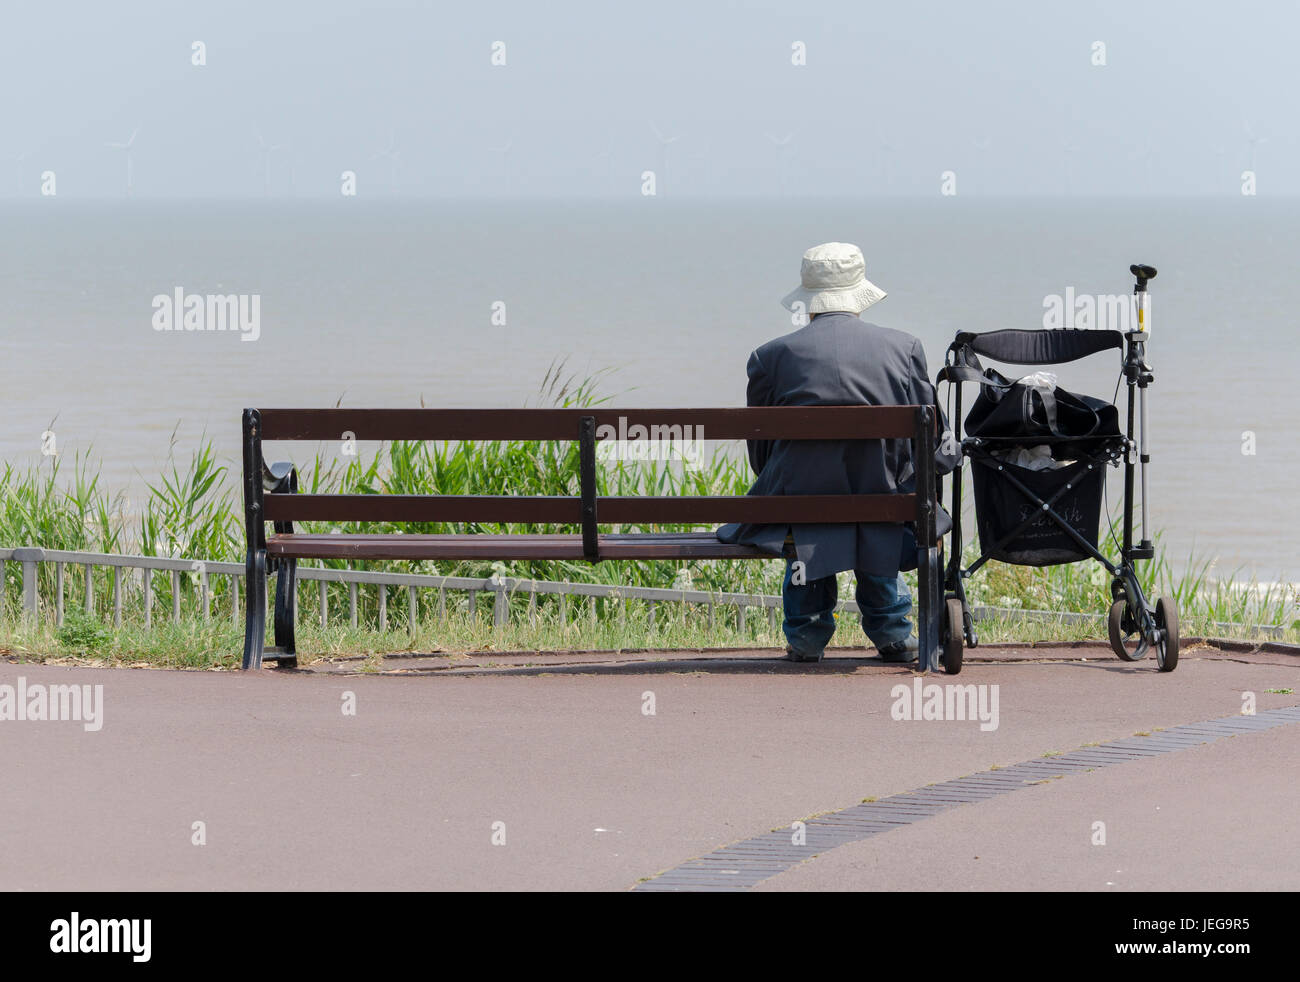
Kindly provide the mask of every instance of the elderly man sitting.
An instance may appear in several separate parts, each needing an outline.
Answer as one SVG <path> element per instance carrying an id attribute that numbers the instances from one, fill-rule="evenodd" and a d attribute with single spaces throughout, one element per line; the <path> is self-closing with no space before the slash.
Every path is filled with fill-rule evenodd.
<path id="1" fill-rule="evenodd" d="M 810 248 L 803 256 L 800 286 L 782 300 L 784 307 L 809 318 L 805 327 L 760 346 L 749 356 L 747 402 L 751 406 L 870 405 L 928 405 L 936 403 L 921 342 L 910 334 L 862 321 L 858 315 L 887 295 L 866 278 L 864 257 L 857 246 L 834 242 Z M 793 525 L 725 525 L 716 532 L 721 541 L 747 543 L 788 558 L 783 590 L 784 624 L 788 656 L 794 661 L 819 661 L 834 632 L 838 571 L 854 570 L 863 630 L 885 661 L 905 663 L 917 659 L 917 643 L 909 621 L 913 600 L 898 571 L 916 567 L 913 531 L 898 524 L 858 523 Z M 750 495 L 887 493 L 914 491 L 914 469 L 908 441 L 776 441 L 749 441 L 748 455 L 757 476 Z M 938 472 L 949 473 L 959 457 L 936 451 Z M 940 512 L 939 534 L 951 528 L 950 518 Z"/>

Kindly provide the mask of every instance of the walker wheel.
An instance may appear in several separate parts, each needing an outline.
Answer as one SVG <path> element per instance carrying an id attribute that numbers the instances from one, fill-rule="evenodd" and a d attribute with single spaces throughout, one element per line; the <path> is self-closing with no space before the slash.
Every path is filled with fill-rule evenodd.
<path id="1" fill-rule="evenodd" d="M 963 663 L 963 642 L 964 628 L 962 603 L 957 599 L 947 599 L 945 606 L 945 614 L 942 633 L 944 643 L 942 662 L 947 674 L 955 675 L 960 673 Z"/>
<path id="2" fill-rule="evenodd" d="M 1161 672 L 1172 672 L 1177 666 L 1178 662 L 1180 641 L 1178 615 L 1176 603 L 1172 598 L 1163 596 L 1158 599 L 1155 610 L 1155 621 L 1157 628 L 1163 631 L 1165 636 L 1156 646 L 1157 665 Z"/>
<path id="3" fill-rule="evenodd" d="M 1137 654 L 1137 644 L 1132 648 L 1127 647 L 1125 639 L 1126 635 L 1134 632 L 1126 629 L 1125 618 L 1127 606 L 1127 601 L 1123 599 L 1117 599 L 1111 606 L 1108 619 L 1108 633 L 1111 646 L 1116 655 L 1122 660 L 1130 662 L 1139 660 L 1145 653 Z"/>

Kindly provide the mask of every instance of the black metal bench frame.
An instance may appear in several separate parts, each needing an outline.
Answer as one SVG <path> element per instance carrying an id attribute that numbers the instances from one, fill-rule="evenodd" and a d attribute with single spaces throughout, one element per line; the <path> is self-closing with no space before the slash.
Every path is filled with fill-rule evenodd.
<path id="1" fill-rule="evenodd" d="M 601 534 L 599 524 L 714 524 L 737 522 L 785 524 L 859 522 L 914 523 L 918 554 L 918 666 L 923 672 L 938 666 L 943 583 L 941 546 L 936 531 L 939 490 L 934 459 L 936 426 L 933 406 L 819 406 L 728 409 L 245 409 L 243 413 L 243 484 L 247 543 L 244 669 L 260 668 L 264 659 L 296 666 L 294 619 L 297 560 L 302 558 L 491 560 L 569 558 L 593 562 L 622 559 L 780 558 L 748 546 L 720 543 L 712 532 Z M 609 424 L 617 429 L 621 418 L 627 426 L 695 426 L 711 440 L 912 439 L 918 492 L 888 494 L 680 497 L 598 497 L 596 475 L 597 428 Z M 341 495 L 299 494 L 297 474 L 291 463 L 266 464 L 262 441 L 337 441 L 346 432 L 368 441 L 575 440 L 579 443 L 579 496 Z M 573 525 L 581 528 L 581 535 L 400 535 L 385 534 L 314 535 L 294 533 L 294 521 L 472 522 Z M 265 647 L 268 575 L 275 573 L 274 646 Z"/>

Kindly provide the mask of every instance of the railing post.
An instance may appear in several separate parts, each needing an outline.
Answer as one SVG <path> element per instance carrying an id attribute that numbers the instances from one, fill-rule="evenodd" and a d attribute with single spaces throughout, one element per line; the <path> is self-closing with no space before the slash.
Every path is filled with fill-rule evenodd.
<path id="1" fill-rule="evenodd" d="M 44 550 L 37 546 L 13 549 L 12 558 L 21 563 L 22 586 L 22 603 L 23 619 L 30 624 L 34 624 L 37 618 L 38 608 L 37 576 L 38 564 L 44 557 Z"/>
<path id="2" fill-rule="evenodd" d="M 206 623 L 210 622 L 210 598 L 209 581 L 206 564 L 201 561 L 197 561 L 193 564 L 193 568 L 198 575 L 199 579 L 203 621 Z"/>
<path id="3" fill-rule="evenodd" d="M 506 626 L 508 619 L 508 602 L 505 579 L 494 573 L 492 579 L 494 596 L 493 615 L 493 628 L 500 630 Z"/>

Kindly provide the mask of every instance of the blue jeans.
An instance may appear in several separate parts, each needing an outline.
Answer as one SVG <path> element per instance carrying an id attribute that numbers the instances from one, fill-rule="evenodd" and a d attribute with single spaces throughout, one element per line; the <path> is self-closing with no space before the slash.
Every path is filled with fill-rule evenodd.
<path id="1" fill-rule="evenodd" d="M 834 575 L 795 586 L 792 582 L 793 564 L 788 561 L 783 585 L 784 631 L 789 647 L 800 655 L 813 656 L 823 651 L 835 632 L 834 608 L 837 601 L 837 580 Z M 908 638 L 912 632 L 908 618 L 912 609 L 912 597 L 901 575 L 879 576 L 855 571 L 857 601 L 861 614 L 862 627 L 871 643 L 878 648 Z"/>

